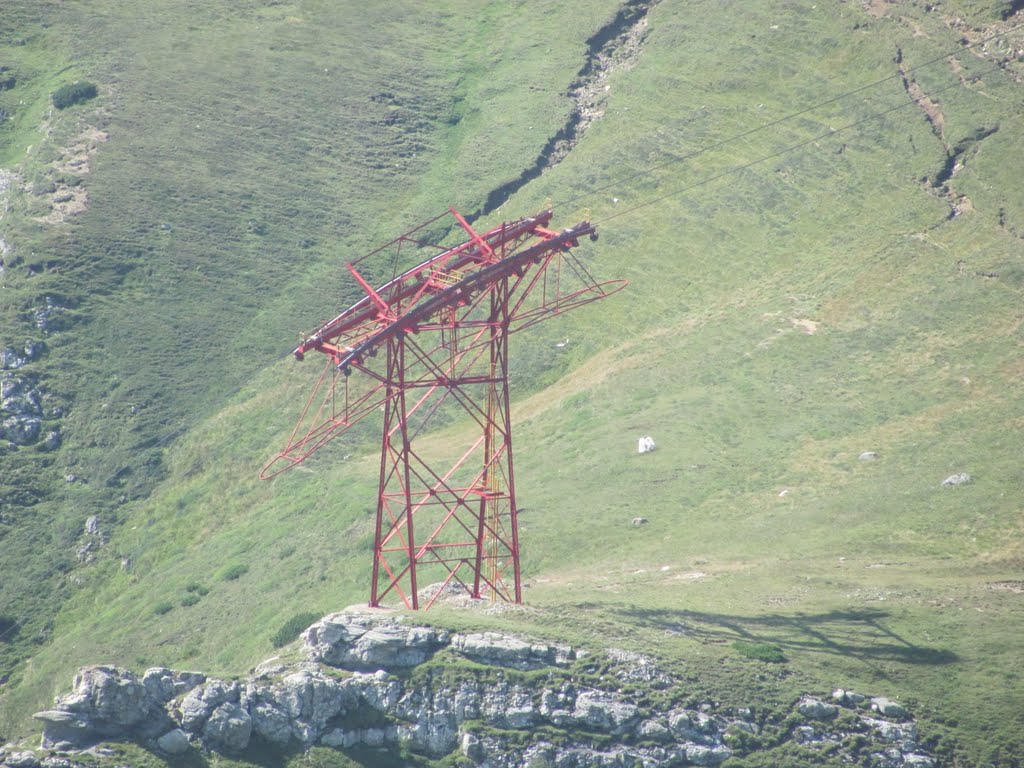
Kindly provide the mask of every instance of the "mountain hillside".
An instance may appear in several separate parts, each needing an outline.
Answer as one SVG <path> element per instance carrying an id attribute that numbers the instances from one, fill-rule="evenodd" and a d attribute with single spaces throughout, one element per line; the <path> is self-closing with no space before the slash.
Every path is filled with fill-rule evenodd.
<path id="1" fill-rule="evenodd" d="M 287 356 L 297 337 L 359 298 L 343 264 L 452 205 L 484 228 L 553 206 L 556 227 L 591 218 L 601 238 L 578 249 L 596 277 L 629 279 L 627 291 L 513 337 L 511 359 L 526 610 L 487 614 L 442 606 L 426 616 L 443 627 L 500 629 L 596 649 L 613 647 L 655 655 L 722 706 L 778 707 L 841 687 L 876 691 L 913 706 L 926 744 L 945 764 L 1019 766 L 1024 756 L 1024 684 L 1019 668 L 1024 556 L 1020 468 L 1024 174 L 1024 13 L 1012 0 L 717 2 L 671 0 L 388 3 L 252 0 L 230 3 L 8 0 L 0 29 L 0 429 L 0 743 L 36 733 L 31 715 L 67 689 L 77 667 L 102 661 L 141 671 L 157 664 L 238 677 L 275 651 L 271 640 L 285 625 L 367 600 L 378 468 L 375 424 L 268 483 L 258 471 L 284 444 L 319 368 Z M 96 95 L 58 109 L 53 94 L 71 83 L 95 84 Z M 468 425 L 450 422 L 425 438 L 438 453 Z M 652 435 L 658 450 L 637 454 L 639 436 Z M 388 277 L 392 264 L 370 263 L 373 279 Z M 754 751 L 730 764 L 760 765 Z M 826 754 L 787 759 L 829 763 Z"/>

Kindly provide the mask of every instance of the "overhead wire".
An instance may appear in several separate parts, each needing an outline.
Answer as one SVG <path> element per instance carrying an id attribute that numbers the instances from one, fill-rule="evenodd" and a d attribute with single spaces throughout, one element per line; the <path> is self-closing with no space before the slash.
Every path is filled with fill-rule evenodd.
<path id="1" fill-rule="evenodd" d="M 797 111 L 685 154 L 670 159 L 640 171 L 635 172 L 556 203 L 560 206 L 568 205 L 603 191 L 618 187 L 635 179 L 652 175 L 669 166 L 689 160 L 784 123 L 896 79 L 905 78 L 912 73 L 984 44 L 1007 36 L 1018 30 L 1024 29 L 1024 22 L 1012 27 L 940 55 L 912 67 L 856 88 Z M 864 120 L 841 129 L 846 130 Z M 876 115 L 887 114 L 891 109 Z M 969 82 L 978 78 L 967 78 Z"/>
<path id="2" fill-rule="evenodd" d="M 838 128 L 831 128 L 826 132 L 793 144 L 769 154 L 733 167 L 686 186 L 679 188 L 637 205 L 614 213 L 594 222 L 594 224 L 602 223 L 662 201 L 668 198 L 705 185 L 722 178 L 814 143 L 831 137 L 910 106 L 914 106 L 938 94 L 952 89 L 961 87 L 962 83 L 958 82 L 953 84 L 939 88 L 890 108 L 877 112 Z M 1005 65 L 1001 64 L 965 79 L 965 82 L 975 82 L 985 75 L 1005 69 Z"/>

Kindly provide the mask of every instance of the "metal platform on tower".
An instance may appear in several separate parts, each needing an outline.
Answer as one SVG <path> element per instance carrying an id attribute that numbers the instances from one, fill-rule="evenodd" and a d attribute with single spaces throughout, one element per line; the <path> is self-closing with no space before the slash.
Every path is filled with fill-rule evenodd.
<path id="1" fill-rule="evenodd" d="M 370 606 L 397 599 L 407 608 L 427 607 L 454 586 L 475 597 L 522 603 L 522 585 L 509 392 L 509 334 L 613 294 L 627 284 L 622 280 L 596 282 L 574 251 L 583 237 L 598 239 L 595 227 L 588 220 L 558 231 L 548 228 L 554 213 L 550 209 L 479 233 L 453 208 L 346 266 L 365 294 L 358 302 L 305 336 L 293 353 L 300 361 L 313 351 L 326 357 L 324 368 L 284 450 L 266 466 L 260 476 L 269 479 L 294 466 L 371 415 L 383 414 Z M 468 238 L 451 248 L 430 243 L 429 234 L 450 215 Z M 394 277 L 376 289 L 360 272 L 360 265 L 394 264 Z M 471 426 L 449 429 L 443 442 L 425 428 L 443 422 Z M 398 274 L 398 264 L 415 263 Z"/>

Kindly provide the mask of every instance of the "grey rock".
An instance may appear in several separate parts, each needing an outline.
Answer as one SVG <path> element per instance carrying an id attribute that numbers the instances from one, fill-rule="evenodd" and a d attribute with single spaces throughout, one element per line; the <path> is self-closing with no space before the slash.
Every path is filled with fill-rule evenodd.
<path id="1" fill-rule="evenodd" d="M 188 751 L 190 744 L 188 736 L 183 730 L 176 728 L 161 736 L 157 741 L 157 745 L 160 750 L 171 755 L 181 755 Z"/>
<path id="2" fill-rule="evenodd" d="M 360 742 L 368 747 L 379 748 L 383 746 L 388 740 L 388 730 L 383 728 L 366 728 L 360 734 Z"/>
<path id="3" fill-rule="evenodd" d="M 66 308 L 55 303 L 51 297 L 45 297 L 43 306 L 33 309 L 33 317 L 36 327 L 45 333 L 56 332 L 64 329 L 67 325 L 66 318 Z"/>
<path id="4" fill-rule="evenodd" d="M 463 756 L 478 763 L 484 759 L 484 752 L 479 737 L 470 733 L 462 733 L 460 739 L 459 750 Z"/>
<path id="5" fill-rule="evenodd" d="M 19 446 L 28 446 L 37 440 L 41 429 L 41 420 L 34 417 L 21 417 L 16 416 L 5 419 L 0 425 L 0 432 L 11 442 Z"/>
<path id="6" fill-rule="evenodd" d="M 703 712 L 684 710 L 675 710 L 668 713 L 669 728 L 678 739 L 688 741 L 704 742 L 716 736 L 724 729 L 724 723 L 720 719 Z"/>
<path id="7" fill-rule="evenodd" d="M 694 744 L 686 746 L 686 758 L 690 763 L 703 766 L 712 765 L 716 765 L 731 757 L 732 753 L 727 747 L 721 746 L 716 746 L 712 747 Z"/>
<path id="8" fill-rule="evenodd" d="M 256 701 L 269 707 L 261 713 L 260 730 L 275 731 L 280 727 L 280 720 L 272 710 L 276 709 L 285 714 L 293 725 L 292 734 L 301 742 L 311 744 L 315 742 L 331 719 L 356 706 L 360 699 L 361 684 L 350 679 L 341 681 L 302 671 L 284 677 L 280 683 L 269 690 L 260 690 Z"/>
<path id="9" fill-rule="evenodd" d="M 407 668 L 421 664 L 448 643 L 449 632 L 428 627 L 407 627 L 402 625 L 400 618 L 381 613 L 342 612 L 328 616 L 315 623 L 302 634 L 312 660 L 351 670 L 365 671 L 394 668 Z"/>
<path id="10" fill-rule="evenodd" d="M 118 733 L 139 723 L 149 713 L 145 687 L 131 672 L 110 666 L 93 666 L 81 670 L 75 677 L 72 694 L 57 700 L 57 708 L 79 713 L 91 719 L 95 728 L 101 733 Z"/>
<path id="11" fill-rule="evenodd" d="M 271 743 L 282 745 L 287 744 L 292 736 L 292 721 L 285 712 L 269 703 L 263 702 L 254 706 L 251 711 L 251 715 L 254 732 Z M 336 744 L 330 744 L 330 746 L 341 746 Z"/>
<path id="12" fill-rule="evenodd" d="M 84 533 L 91 535 L 100 535 L 99 517 L 96 515 L 92 515 L 85 520 L 84 529 Z M 148 670 L 142 681 L 145 686 L 147 676 L 152 672 L 166 673 L 168 685 L 168 691 L 172 690 L 172 685 L 170 679 L 170 671 L 165 669 Z"/>
<path id="13" fill-rule="evenodd" d="M 188 671 L 177 671 L 173 673 L 174 688 L 173 693 L 177 696 L 190 691 L 206 682 L 206 676 L 200 672 Z"/>
<path id="14" fill-rule="evenodd" d="M 818 740 L 818 734 L 815 728 L 811 726 L 798 726 L 793 730 L 794 740 L 799 744 L 808 744 L 813 743 Z"/>
<path id="15" fill-rule="evenodd" d="M 14 348 L 8 347 L 0 349 L 0 369 L 9 370 L 20 368 L 28 363 L 27 359 L 20 356 Z"/>
<path id="16" fill-rule="evenodd" d="M 43 723 L 43 733 L 41 747 L 49 749 L 60 743 L 69 743 L 75 745 L 85 744 L 90 740 L 93 723 L 88 716 L 59 709 L 37 712 L 33 717 Z"/>
<path id="17" fill-rule="evenodd" d="M 876 731 L 883 740 L 893 742 L 900 742 L 911 750 L 915 747 L 918 734 L 916 723 L 894 723 L 889 721 L 866 717 L 862 717 L 860 721 Z"/>
<path id="18" fill-rule="evenodd" d="M 148 696 L 157 702 L 165 703 L 175 696 L 174 674 L 171 670 L 161 667 L 147 669 L 143 675 L 142 682 Z M 88 534 L 99 535 L 99 520 L 97 516 L 90 516 L 85 522 L 85 532 Z"/>
<path id="19" fill-rule="evenodd" d="M 59 429 L 54 429 L 47 432 L 41 444 L 42 448 L 47 451 L 52 451 L 58 449 L 62 443 L 61 434 Z"/>
<path id="20" fill-rule="evenodd" d="M 638 736 L 643 739 L 665 743 L 672 741 L 672 733 L 668 726 L 658 720 L 653 719 L 649 719 L 640 723 L 637 729 Z"/>
<path id="21" fill-rule="evenodd" d="M 252 721 L 249 713 L 236 703 L 228 702 L 218 706 L 209 717 L 203 730 L 204 743 L 208 746 L 227 752 L 238 752 L 245 749 L 249 742 L 252 731 Z"/>
<path id="22" fill-rule="evenodd" d="M 591 690 L 580 693 L 577 697 L 571 718 L 579 725 L 620 733 L 635 721 L 638 715 L 638 706 L 624 701 L 614 694 L 602 691 Z"/>
<path id="23" fill-rule="evenodd" d="M 27 361 L 34 361 L 38 359 L 44 349 L 44 345 L 43 344 L 29 339 L 25 341 L 23 348 L 23 352 Z"/>
<path id="24" fill-rule="evenodd" d="M 943 480 L 941 484 L 944 487 L 955 487 L 972 483 L 972 477 L 967 473 L 959 473 L 950 476 Z"/>
<path id="25" fill-rule="evenodd" d="M 903 755 L 903 764 L 905 768 L 933 768 L 935 763 L 934 759 L 926 755 L 913 753 Z"/>
<path id="26" fill-rule="evenodd" d="M 215 709 L 226 703 L 233 703 L 238 701 L 240 686 L 236 683 L 227 683 L 217 680 L 211 680 L 201 687 L 193 689 L 183 699 L 180 706 L 180 721 L 181 727 L 190 732 L 195 733 L 200 731 Z"/>
<path id="27" fill-rule="evenodd" d="M 858 458 L 862 461 L 869 461 L 874 460 L 879 458 L 879 454 L 874 451 L 865 451 L 860 454 Z"/>
<path id="28" fill-rule="evenodd" d="M 567 646 L 531 643 L 514 636 L 491 632 L 456 635 L 451 638 L 451 647 L 466 657 L 483 664 L 508 667 L 520 670 L 535 670 L 550 666 L 567 666 L 575 656 L 571 648 Z"/>
<path id="29" fill-rule="evenodd" d="M 488 723 L 494 727 L 508 729 L 529 729 L 535 724 L 539 717 L 531 692 L 527 689 L 519 686 L 509 686 L 503 683 L 488 687 L 486 694 L 482 695 L 479 708 Z M 461 711 L 455 706 L 458 721 L 470 719 L 471 712 Z"/>
<path id="30" fill-rule="evenodd" d="M 907 713 L 905 708 L 897 703 L 887 698 L 881 697 L 876 697 L 871 699 L 872 708 L 881 714 L 888 717 L 894 717 L 898 718 L 906 716 Z"/>
<path id="31" fill-rule="evenodd" d="M 40 760 L 34 751 L 26 750 L 25 751 L 13 752 L 7 755 L 5 759 L 5 764 L 11 768 L 37 768 L 40 764 Z"/>
<path id="32" fill-rule="evenodd" d="M 798 710 L 801 715 L 808 718 L 816 720 L 826 720 L 835 718 L 838 713 L 838 708 L 834 705 L 815 699 L 807 697 L 801 700 L 798 705 Z"/>
<path id="33" fill-rule="evenodd" d="M 321 744 L 336 748 L 349 749 L 356 745 L 357 739 L 355 732 L 336 728 L 324 734 L 321 738 Z"/>

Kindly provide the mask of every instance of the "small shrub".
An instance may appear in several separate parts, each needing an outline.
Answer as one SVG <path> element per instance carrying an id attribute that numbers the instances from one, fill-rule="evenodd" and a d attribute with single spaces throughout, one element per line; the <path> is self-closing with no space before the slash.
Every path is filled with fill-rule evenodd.
<path id="1" fill-rule="evenodd" d="M 181 599 L 180 604 L 183 607 L 189 607 L 196 604 L 200 601 L 201 597 L 198 593 L 188 593 Z"/>
<path id="2" fill-rule="evenodd" d="M 96 97 L 98 92 L 95 84 L 83 81 L 79 81 L 62 87 L 53 93 L 52 98 L 55 107 L 62 110 L 75 104 L 83 102 Z"/>
<path id="3" fill-rule="evenodd" d="M 312 612 L 305 612 L 294 615 L 284 623 L 272 637 L 271 641 L 274 648 L 280 648 L 296 639 L 306 628 L 320 618 L 320 614 Z"/>
<path id="4" fill-rule="evenodd" d="M 224 581 L 231 581 L 236 580 L 249 571 L 249 567 L 247 565 L 240 563 L 234 563 L 224 568 L 219 574 L 219 578 Z"/>
<path id="5" fill-rule="evenodd" d="M 734 641 L 732 645 L 733 649 L 742 656 L 756 660 L 773 663 L 781 663 L 787 661 L 783 653 L 781 648 L 777 645 L 769 643 L 755 643 L 740 641 Z"/>
<path id="6" fill-rule="evenodd" d="M 169 602 L 163 601 L 154 606 L 153 610 L 154 614 L 159 616 L 165 614 L 169 612 L 173 609 L 173 605 Z"/>
<path id="7" fill-rule="evenodd" d="M 197 582 L 192 582 L 185 586 L 186 592 L 200 596 L 200 597 L 205 596 L 210 592 L 209 588 Z"/>

